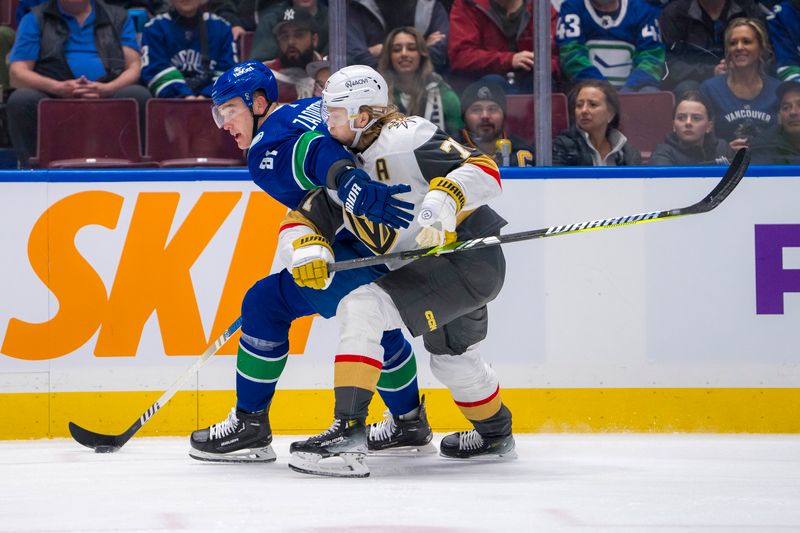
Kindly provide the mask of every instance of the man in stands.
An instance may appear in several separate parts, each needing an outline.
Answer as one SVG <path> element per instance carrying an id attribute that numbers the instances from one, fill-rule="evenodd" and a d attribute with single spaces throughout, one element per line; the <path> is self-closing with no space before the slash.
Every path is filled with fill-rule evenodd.
<path id="1" fill-rule="evenodd" d="M 509 84 L 506 88 L 508 92 L 532 93 L 534 56 L 533 47 L 534 26 L 532 13 L 533 5 L 532 0 L 456 0 L 450 12 L 450 30 L 448 52 L 452 75 L 448 80 L 458 90 L 488 74 L 495 74 Z M 551 71 L 554 79 L 558 79 L 559 65 L 557 49 L 553 40 L 557 16 L 556 10 L 551 7 Z"/>
<path id="2" fill-rule="evenodd" d="M 154 18 L 145 26 L 142 36 L 142 79 L 154 96 L 162 98 L 184 98 L 193 99 L 210 97 L 213 83 L 220 74 L 238 62 L 234 52 L 234 43 L 229 23 L 216 15 L 202 12 L 201 5 L 205 0 L 171 0 L 172 6 L 168 12 Z"/>
<path id="3" fill-rule="evenodd" d="M 778 126 L 766 134 L 755 139 L 751 149 L 751 159 L 754 164 L 772 164 L 795 165 L 800 164 L 800 81 L 785 81 L 778 87 L 777 92 L 779 103 Z"/>
<path id="4" fill-rule="evenodd" d="M 102 0 L 51 0 L 35 8 L 22 19 L 10 57 L 10 74 L 12 86 L 17 88 L 8 101 L 9 132 L 21 166 L 28 167 L 28 158 L 36 154 L 37 110 L 39 100 L 48 97 L 75 98 L 135 98 L 139 102 L 140 112 L 144 114 L 144 105 L 149 96 L 147 89 L 139 84 L 141 61 L 133 25 L 126 10 L 105 4 Z"/>
<path id="5" fill-rule="evenodd" d="M 787 0 L 774 7 L 774 12 L 767 17 L 768 28 L 770 37 L 776 58 L 778 78 L 782 80 L 800 80 L 800 0 Z"/>
<path id="6" fill-rule="evenodd" d="M 312 15 L 317 33 L 318 39 L 315 49 L 322 54 L 327 54 L 329 37 L 328 26 L 328 11 L 327 2 L 323 3 L 316 0 L 284 0 L 280 1 L 272 0 L 265 2 L 261 1 L 267 5 L 259 12 L 258 19 L 253 38 L 253 44 L 249 59 L 255 59 L 261 61 L 269 61 L 279 57 L 280 47 L 276 36 L 273 31 L 274 27 L 283 20 L 288 10 L 306 10 Z"/>
<path id="7" fill-rule="evenodd" d="M 534 166 L 533 148 L 520 138 L 505 131 L 506 95 L 500 84 L 479 81 L 466 88 L 461 99 L 462 112 L 465 128 L 460 131 L 456 139 L 466 146 L 477 149 L 493 158 L 499 166 Z"/>
<path id="8" fill-rule="evenodd" d="M 559 49 L 562 73 L 570 80 L 576 82 L 587 79 L 607 80 L 621 91 L 648 91 L 657 90 L 664 72 L 665 52 L 661 39 L 657 18 L 659 13 L 644 0 L 565 0 L 561 7 L 556 36 Z"/>
<path id="9" fill-rule="evenodd" d="M 281 21 L 274 27 L 273 31 L 278 41 L 280 52 L 277 58 L 264 64 L 271 69 L 279 83 L 278 88 L 282 103 L 313 96 L 314 80 L 306 73 L 306 66 L 312 62 L 321 60 L 322 56 L 317 52 L 318 38 L 317 27 L 313 16 L 308 10 L 290 8 L 284 11 Z"/>

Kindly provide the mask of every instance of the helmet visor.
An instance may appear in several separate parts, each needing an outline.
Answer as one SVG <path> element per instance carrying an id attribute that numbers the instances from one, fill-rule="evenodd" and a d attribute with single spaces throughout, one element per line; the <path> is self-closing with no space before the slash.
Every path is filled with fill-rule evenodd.
<path id="1" fill-rule="evenodd" d="M 242 113 L 249 110 L 243 100 L 239 97 L 227 101 L 219 106 L 213 106 L 211 110 L 214 121 L 218 128 L 222 128 L 224 124 L 231 121 Z"/>
<path id="2" fill-rule="evenodd" d="M 321 107 L 321 117 L 323 121 L 329 128 L 334 127 L 342 126 L 348 123 L 351 118 L 356 119 L 359 114 L 349 115 L 348 110 L 343 107 L 328 107 L 323 99 Z"/>

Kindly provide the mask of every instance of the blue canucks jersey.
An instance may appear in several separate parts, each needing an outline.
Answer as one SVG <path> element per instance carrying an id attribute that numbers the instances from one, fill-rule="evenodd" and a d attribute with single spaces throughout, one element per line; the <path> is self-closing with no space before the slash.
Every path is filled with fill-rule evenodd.
<path id="1" fill-rule="evenodd" d="M 621 0 L 618 12 L 607 14 L 597 11 L 588 0 L 565 0 L 560 8 L 556 34 L 562 71 L 570 80 L 605 79 L 616 86 L 637 89 L 643 86 L 658 86 L 664 71 L 665 53 L 657 20 L 659 12 L 643 0 Z"/>
<path id="2" fill-rule="evenodd" d="M 769 32 L 776 58 L 778 77 L 784 81 L 791 80 L 800 82 L 800 12 L 791 1 L 786 1 L 775 6 L 772 13 L 767 18 Z"/>
<path id="3" fill-rule="evenodd" d="M 325 186 L 329 170 L 334 163 L 344 160 L 353 161 L 351 153 L 329 135 L 327 128 L 320 115 L 321 98 L 307 98 L 282 106 L 272 113 L 261 126 L 251 144 L 248 156 L 248 167 L 253 181 L 273 198 L 293 210 L 298 206 L 309 190 Z"/>
<path id="4" fill-rule="evenodd" d="M 141 78 L 154 96 L 164 98 L 180 98 L 193 95 L 210 96 L 213 84 L 217 77 L 238 62 L 230 25 L 224 19 L 209 13 L 203 13 L 202 18 L 196 27 L 188 27 L 175 20 L 179 16 L 174 10 L 154 18 L 146 24 L 142 36 L 142 63 Z M 203 63 L 200 24 L 205 24 L 208 58 Z"/>

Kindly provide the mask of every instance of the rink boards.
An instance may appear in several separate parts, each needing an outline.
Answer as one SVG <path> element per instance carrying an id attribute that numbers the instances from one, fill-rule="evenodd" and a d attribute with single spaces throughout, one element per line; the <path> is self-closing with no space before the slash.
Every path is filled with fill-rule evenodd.
<path id="1" fill-rule="evenodd" d="M 800 432 L 800 168 L 752 168 L 745 180 L 718 209 L 708 214 L 508 245 L 506 286 L 490 308 L 490 332 L 482 351 L 500 378 L 503 397 L 512 409 L 516 431 L 645 431 Z M 286 210 L 250 183 L 244 170 L 5 172 L 0 178 L 0 438 L 65 437 L 67 421 L 73 420 L 98 431 L 121 432 L 148 407 L 238 315 L 242 295 L 253 282 L 278 268 L 274 255 L 278 225 Z M 506 233 L 679 207 L 696 202 L 715 186 L 721 168 L 629 169 L 508 169 L 503 172 L 504 196 L 492 204 L 509 222 Z M 317 318 L 296 323 L 291 336 L 291 354 L 272 409 L 272 423 L 277 432 L 306 433 L 328 426 L 332 407 L 332 362 L 337 336 L 336 322 Z M 236 337 L 142 430 L 142 434 L 182 435 L 222 418 L 233 402 Z M 431 421 L 437 431 L 464 427 L 463 418 L 428 370 L 423 344 L 415 339 L 421 387 L 427 392 Z M 381 402 L 373 402 L 372 415 L 380 416 Z"/>

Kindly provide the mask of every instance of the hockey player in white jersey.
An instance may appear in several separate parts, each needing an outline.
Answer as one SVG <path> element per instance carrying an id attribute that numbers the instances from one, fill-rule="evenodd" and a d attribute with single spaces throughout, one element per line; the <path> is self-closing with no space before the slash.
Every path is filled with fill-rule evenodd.
<path id="1" fill-rule="evenodd" d="M 440 455 L 451 458 L 515 457 L 510 411 L 501 401 L 498 379 L 481 357 L 479 347 L 487 332 L 487 303 L 495 298 L 502 287 L 506 266 L 500 246 L 477 250 L 424 258 L 408 263 L 389 263 L 390 273 L 350 293 L 339 303 L 340 340 L 335 357 L 334 386 L 336 399 L 333 425 L 321 434 L 291 445 L 290 467 L 300 472 L 333 476 L 364 477 L 370 474 L 364 460 L 367 439 L 366 414 L 382 366 L 383 352 L 379 342 L 384 331 L 405 325 L 413 336 L 423 336 L 434 375 L 450 389 L 456 403 L 475 429 L 446 436 L 441 442 Z M 421 117 L 405 117 L 389 104 L 385 80 L 372 68 L 356 65 L 341 69 L 328 80 L 323 95 L 323 108 L 331 135 L 354 151 L 359 166 L 368 172 L 371 178 L 389 184 L 408 184 L 412 190 L 399 196 L 415 205 L 415 219 L 407 229 L 389 228 L 352 215 L 350 206 L 322 189 L 312 192 L 288 218 L 292 228 L 281 233 L 282 246 L 293 246 L 292 273 L 298 285 L 322 288 L 331 282 L 326 264 L 335 261 L 329 242 L 342 223 L 376 255 L 459 240 L 498 234 L 505 221 L 485 204 L 502 192 L 498 168 L 490 158 L 460 145 L 433 124 Z M 369 427 L 370 438 L 397 423 L 394 419 Z"/>

